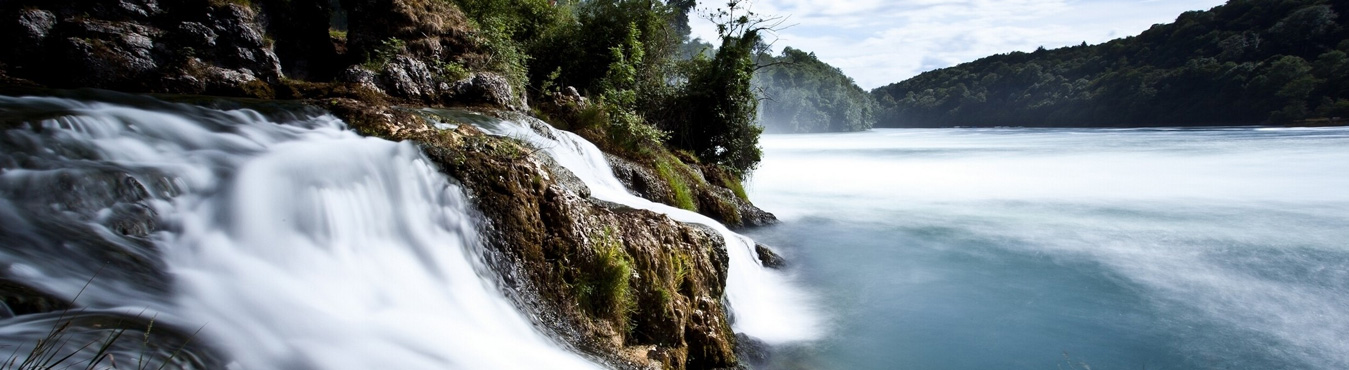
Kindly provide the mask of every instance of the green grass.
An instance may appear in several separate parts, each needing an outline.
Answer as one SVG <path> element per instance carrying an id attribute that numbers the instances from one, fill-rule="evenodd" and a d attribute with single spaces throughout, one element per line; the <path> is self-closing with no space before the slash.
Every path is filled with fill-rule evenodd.
<path id="1" fill-rule="evenodd" d="M 675 166 L 683 166 L 683 163 L 674 158 L 667 156 L 662 156 L 656 160 L 656 169 L 657 175 L 668 184 L 674 194 L 674 206 L 691 211 L 696 211 L 697 209 L 693 199 L 691 190 L 686 182 Z"/>
<path id="2" fill-rule="evenodd" d="M 724 179 L 723 185 L 727 188 L 731 190 L 737 197 L 743 200 L 747 201 L 749 200 L 746 192 L 743 186 L 743 181 L 739 181 L 731 176 L 726 176 Z"/>
<path id="3" fill-rule="evenodd" d="M 633 269 L 631 260 L 624 250 L 621 240 L 616 237 L 612 228 L 606 227 L 602 233 L 593 237 L 591 243 L 596 256 L 592 268 L 583 275 L 576 287 L 579 300 L 584 307 L 593 314 L 611 319 L 620 325 L 626 327 L 630 316 L 636 306 L 635 297 L 629 285 Z"/>

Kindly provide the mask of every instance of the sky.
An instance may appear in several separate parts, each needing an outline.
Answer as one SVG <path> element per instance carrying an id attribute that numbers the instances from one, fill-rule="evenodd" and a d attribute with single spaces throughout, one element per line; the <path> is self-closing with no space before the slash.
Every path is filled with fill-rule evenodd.
<path id="1" fill-rule="evenodd" d="M 975 60 L 986 56 L 1017 51 L 1030 52 L 1042 46 L 1050 49 L 1084 43 L 1095 44 L 1140 33 L 1155 24 L 1173 22 L 1178 15 L 1188 10 L 1206 10 L 1226 2 L 1222 0 L 824 0 L 758 0 L 752 2 L 752 11 L 762 16 L 782 16 L 784 28 L 766 38 L 778 53 L 786 46 L 815 53 L 818 58 L 840 69 L 867 90 L 903 80 L 923 72 Z M 695 36 L 708 40 L 716 40 L 715 26 L 701 17 L 692 17 Z M 724 0 L 700 1 L 700 7 L 724 4 Z"/>

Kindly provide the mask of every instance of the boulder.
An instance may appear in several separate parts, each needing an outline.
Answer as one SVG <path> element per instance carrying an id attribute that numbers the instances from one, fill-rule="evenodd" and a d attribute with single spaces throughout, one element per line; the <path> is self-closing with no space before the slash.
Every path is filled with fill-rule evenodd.
<path id="1" fill-rule="evenodd" d="M 480 72 L 467 79 L 456 82 L 451 88 L 456 101 L 468 103 L 480 103 L 500 107 L 511 107 L 514 94 L 513 90 L 509 82 L 505 77 L 495 73 L 487 72 Z"/>
<path id="2" fill-rule="evenodd" d="M 756 243 L 755 249 L 758 257 L 762 265 L 765 267 L 776 269 L 780 269 L 786 266 L 786 261 L 781 256 L 765 245 Z"/>

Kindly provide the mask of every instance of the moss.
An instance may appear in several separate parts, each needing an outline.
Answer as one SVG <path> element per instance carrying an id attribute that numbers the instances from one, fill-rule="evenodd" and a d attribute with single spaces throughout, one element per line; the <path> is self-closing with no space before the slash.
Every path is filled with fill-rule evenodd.
<path id="1" fill-rule="evenodd" d="M 273 99 L 277 97 L 274 89 L 270 85 L 263 81 L 259 80 L 252 80 L 239 86 L 244 95 L 264 99 Z"/>
<path id="2" fill-rule="evenodd" d="M 250 0 L 211 0 L 210 2 L 212 6 L 220 7 L 225 6 L 231 4 L 239 5 L 245 7 L 252 8 L 253 4 Z"/>

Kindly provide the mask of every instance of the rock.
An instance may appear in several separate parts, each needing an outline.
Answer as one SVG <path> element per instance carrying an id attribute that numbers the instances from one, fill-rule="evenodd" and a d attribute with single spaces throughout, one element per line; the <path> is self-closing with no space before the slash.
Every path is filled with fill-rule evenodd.
<path id="1" fill-rule="evenodd" d="M 763 365 L 767 364 L 772 355 L 772 347 L 762 341 L 746 335 L 737 333 L 736 336 L 736 352 L 739 356 L 741 360 L 747 362 L 751 365 Z"/>
<path id="2" fill-rule="evenodd" d="M 0 36 L 0 46 L 14 51 L 0 56 L 5 75 L 56 88 L 91 87 L 138 92 L 201 93 L 209 91 L 237 95 L 251 95 L 271 91 L 258 85 L 279 83 L 281 76 L 279 60 L 266 44 L 255 14 L 250 8 L 233 3 L 185 0 L 166 3 L 153 0 L 69 1 L 13 0 L 0 5 L 0 22 L 11 22 L 0 26 L 14 31 Z M 238 82 L 248 85 L 220 87 L 216 84 Z"/>
<path id="3" fill-rule="evenodd" d="M 470 36 L 470 22 L 458 8 L 445 1 L 433 0 L 345 0 L 341 3 L 348 16 L 349 31 L 347 45 L 353 56 L 375 55 L 385 40 L 396 39 L 404 41 L 411 56 L 421 60 L 452 60 L 456 53 L 463 53 L 474 44 Z"/>
<path id="4" fill-rule="evenodd" d="M 266 32 L 274 41 L 274 49 L 282 64 L 283 71 L 289 78 L 310 81 L 328 82 L 337 76 L 352 60 L 339 55 L 329 32 L 334 11 L 337 1 L 327 0 L 287 0 L 285 1 L 262 1 L 257 3 L 262 10 L 262 24 L 266 25 Z"/>
<path id="5" fill-rule="evenodd" d="M 717 185 L 724 182 L 717 171 L 706 169 L 700 170 L 693 168 L 696 183 L 690 185 L 698 212 L 731 227 L 749 227 L 770 225 L 777 222 L 776 216 L 761 209 L 749 202 L 736 196 L 730 189 Z M 632 194 L 652 201 L 677 206 L 674 193 L 669 184 L 647 166 L 610 154 L 605 154 L 616 176 Z"/>
<path id="6" fill-rule="evenodd" d="M 6 306 L 11 316 L 58 311 L 71 308 L 71 304 L 67 301 L 56 297 L 28 286 L 8 279 L 0 278 L 0 305 Z"/>
<path id="7" fill-rule="evenodd" d="M 20 31 L 18 35 L 25 43 L 29 43 L 35 45 L 40 45 L 42 41 L 46 38 L 48 34 L 57 23 L 56 16 L 51 12 L 39 9 L 24 9 L 19 12 L 18 24 Z"/>
<path id="8" fill-rule="evenodd" d="M 356 130 L 393 140 L 415 140 L 436 166 L 462 183 L 482 213 L 488 262 L 501 277 L 509 296 L 546 326 L 548 333 L 613 367 L 686 369 L 736 367 L 735 341 L 724 301 L 730 259 L 720 235 L 704 227 L 680 223 L 660 214 L 589 199 L 582 187 L 567 183 L 570 176 L 513 139 L 487 136 L 469 124 L 450 131 L 416 129 L 428 126 L 425 122 L 380 121 L 382 108 L 343 108 L 333 112 L 348 118 Z M 623 276 L 621 282 L 604 276 Z M 620 271 L 615 275 L 605 275 L 602 271 Z"/>
<path id="9" fill-rule="evenodd" d="M 405 55 L 399 55 L 386 63 L 379 76 L 383 90 L 396 97 L 401 97 L 416 100 L 433 100 L 440 95 L 439 83 L 426 64 L 421 61 Z"/>
<path id="10" fill-rule="evenodd" d="M 650 200 L 658 202 L 665 202 L 673 197 L 672 192 L 667 184 L 659 179 L 649 168 L 620 157 L 606 153 L 605 157 L 612 167 L 614 174 L 625 186 L 631 194 Z"/>
<path id="11" fill-rule="evenodd" d="M 175 33 L 176 41 L 186 45 L 200 45 L 207 48 L 215 47 L 218 36 L 214 30 L 199 22 L 181 22 L 177 28 Z"/>
<path id="12" fill-rule="evenodd" d="M 780 269 L 786 266 L 786 262 L 783 258 L 768 247 L 762 244 L 756 244 L 755 249 L 759 259 L 763 266 L 775 269 Z"/>
<path id="13" fill-rule="evenodd" d="M 452 87 L 456 101 L 470 103 L 483 103 L 499 107 L 510 107 L 514 94 L 508 80 L 503 76 L 489 72 L 480 72 L 469 78 L 455 83 Z"/>
<path id="14" fill-rule="evenodd" d="M 341 75 L 341 80 L 345 82 L 375 91 L 377 91 L 382 94 L 386 92 L 378 86 L 378 75 L 374 72 L 357 65 L 353 65 L 346 69 Z"/>

